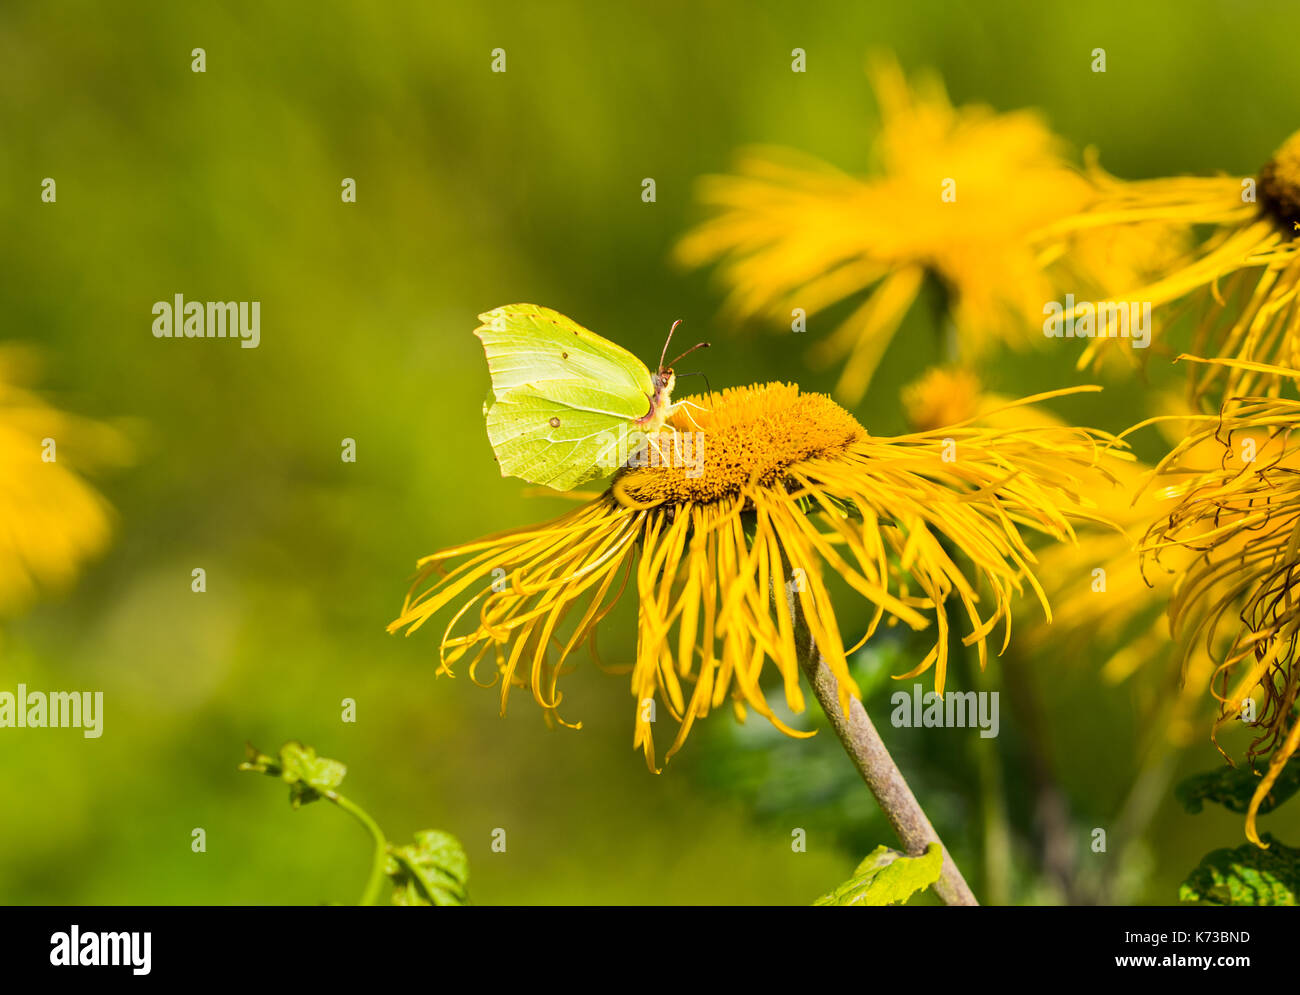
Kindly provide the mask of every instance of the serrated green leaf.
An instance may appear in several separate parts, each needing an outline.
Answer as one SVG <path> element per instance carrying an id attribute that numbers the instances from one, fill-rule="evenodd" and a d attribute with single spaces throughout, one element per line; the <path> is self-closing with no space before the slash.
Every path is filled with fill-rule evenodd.
<path id="1" fill-rule="evenodd" d="M 814 905 L 849 906 L 853 905 L 880 906 L 904 903 L 913 894 L 930 886 L 939 878 L 942 868 L 942 850 L 939 844 L 931 842 L 922 856 L 910 856 L 882 845 L 878 847 L 861 862 L 850 879 L 816 901 Z"/>
<path id="2" fill-rule="evenodd" d="M 390 848 L 387 872 L 394 885 L 392 904 L 402 906 L 458 906 L 467 904 L 468 857 L 457 838 L 443 831 L 423 830 L 415 833 L 415 844 Z"/>
<path id="3" fill-rule="evenodd" d="M 260 752 L 249 744 L 247 748 L 247 758 L 240 766 L 239 770 L 261 773 L 281 779 L 290 786 L 290 801 L 294 808 L 318 799 L 323 792 L 336 789 L 344 779 L 347 769 L 340 761 L 318 756 L 313 748 L 291 740 L 281 748 L 277 759 Z"/>
<path id="4" fill-rule="evenodd" d="M 1195 775 L 1184 780 L 1175 789 L 1175 796 L 1188 812 L 1194 814 L 1201 811 L 1205 802 L 1217 803 L 1234 812 L 1245 813 L 1260 780 L 1260 776 L 1247 767 L 1223 767 L 1211 772 Z M 1277 780 L 1262 803 L 1259 812 L 1267 813 L 1287 800 L 1300 789 L 1300 764 L 1288 763 L 1283 768 Z"/>
<path id="5" fill-rule="evenodd" d="M 1214 905 L 1255 906 L 1294 906 L 1300 890 L 1300 851 L 1283 845 L 1265 833 L 1263 840 L 1270 845 L 1264 850 L 1250 843 L 1234 849 L 1219 849 L 1207 854 L 1180 887 L 1179 900 L 1185 902 L 1200 902 Z"/>

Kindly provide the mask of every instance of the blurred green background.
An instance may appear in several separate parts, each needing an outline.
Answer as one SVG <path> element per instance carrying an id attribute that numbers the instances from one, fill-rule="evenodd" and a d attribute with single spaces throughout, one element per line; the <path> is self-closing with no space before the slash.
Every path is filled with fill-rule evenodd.
<path id="1" fill-rule="evenodd" d="M 0 731 L 0 901 L 11 903 L 308 903 L 355 900 L 369 867 L 364 835 L 342 814 L 319 804 L 293 813 L 280 785 L 234 772 L 246 739 L 269 751 L 295 737 L 350 765 L 345 789 L 398 841 L 425 826 L 453 831 L 468 848 L 476 903 L 806 903 L 839 882 L 875 842 L 896 842 L 831 740 L 775 742 L 760 719 L 738 728 L 724 710 L 704 724 L 660 777 L 631 748 L 633 705 L 625 680 L 583 665 L 560 685 L 581 731 L 549 730 L 525 693 L 499 718 L 496 693 L 434 675 L 435 632 L 386 636 L 420 554 L 570 508 L 498 476 L 481 423 L 487 369 L 472 331 L 478 312 L 516 300 L 548 304 L 649 359 L 674 318 L 716 345 L 701 361 L 714 387 L 783 378 L 826 391 L 835 373 L 809 374 L 797 336 L 729 336 L 714 326 L 720 293 L 706 273 L 680 273 L 667 260 L 673 241 L 700 217 L 691 184 L 752 142 L 794 146 L 853 170 L 863 169 L 876 118 L 862 63 L 869 47 L 893 49 L 906 69 L 938 69 L 954 101 L 1038 107 L 1075 147 L 1098 144 L 1106 167 L 1129 178 L 1215 170 L 1251 175 L 1300 121 L 1299 57 L 1290 3 L 1035 4 L 533 3 L 5 3 L 0 6 L 0 212 L 4 233 L 0 340 L 35 342 L 46 352 L 48 396 L 76 413 L 137 419 L 138 465 L 100 483 L 120 514 L 118 541 L 72 592 L 4 628 L 0 688 L 103 689 L 106 731 L 98 741 L 74 731 Z M 908 649 L 887 639 L 857 660 L 885 735 L 978 893 L 1016 901 L 1063 901 L 1041 873 L 1037 825 L 1044 796 L 1031 771 L 1046 768 L 1085 849 L 1089 827 L 1112 825 L 1139 768 L 1144 697 L 1170 692 L 1178 675 L 1155 672 L 1120 688 L 1102 686 L 1086 649 L 992 664 L 983 688 L 1018 673 L 1020 712 L 1004 694 L 1001 737 L 987 747 L 959 730 L 921 738 L 887 728 L 887 668 L 904 669 Z M 1125 870 L 1124 900 L 1166 903 L 1205 850 L 1242 843 L 1241 818 L 1218 809 L 1188 817 L 1164 793 Z M 153 339 L 151 305 L 179 292 L 191 300 L 261 300 L 262 346 Z M 888 354 L 859 417 L 874 434 L 902 431 L 897 389 L 940 357 L 931 313 L 916 308 Z M 1084 381 L 1061 352 L 1009 357 L 982 371 L 990 388 L 1017 395 Z M 1074 420 L 1117 431 L 1144 416 L 1152 388 L 1135 378 L 1057 408 Z M 602 651 L 610 662 L 630 659 L 632 632 L 603 630 Z M 1200 733 L 1179 769 L 1212 768 L 1218 756 Z M 1283 812 L 1267 827 L 1294 843 L 1300 823 Z M 58 180 L 57 205 L 39 202 L 44 176 Z M 208 593 L 190 593 L 190 570 L 207 569 Z M 1089 72 L 1092 48 L 1107 48 L 1108 72 Z M 808 73 L 789 72 L 793 47 L 807 49 Z M 358 203 L 340 203 L 342 178 L 357 179 Z M 339 461 L 342 438 L 357 439 L 358 462 Z M 809 830 L 807 853 L 791 852 L 792 828 Z M 357 699 L 358 722 L 339 721 L 344 697 Z M 206 49 L 207 73 L 190 72 L 192 48 Z M 656 178 L 657 203 L 641 202 L 642 178 Z M 508 852 L 491 853 L 490 832 L 507 830 Z M 207 830 L 207 853 L 191 852 L 192 828 Z M 496 47 L 507 50 L 508 72 L 488 71 Z"/>

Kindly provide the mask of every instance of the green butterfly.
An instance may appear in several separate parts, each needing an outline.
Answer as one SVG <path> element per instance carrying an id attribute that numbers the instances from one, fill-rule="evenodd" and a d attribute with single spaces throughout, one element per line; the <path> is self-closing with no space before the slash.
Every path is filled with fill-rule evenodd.
<path id="1" fill-rule="evenodd" d="M 680 404 L 670 401 L 676 380 L 672 365 L 707 342 L 698 344 L 665 367 L 663 360 L 678 322 L 670 330 L 657 372 L 653 373 L 631 353 L 551 309 L 531 304 L 514 304 L 481 314 L 475 334 L 483 343 L 492 382 L 493 398 L 484 407 L 488 435 L 503 476 L 512 476 L 563 491 L 617 469 L 644 444 L 645 436 L 658 431 Z"/>

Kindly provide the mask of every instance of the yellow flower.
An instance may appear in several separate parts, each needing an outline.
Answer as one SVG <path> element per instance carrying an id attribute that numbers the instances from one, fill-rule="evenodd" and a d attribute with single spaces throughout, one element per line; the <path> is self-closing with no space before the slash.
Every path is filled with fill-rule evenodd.
<path id="1" fill-rule="evenodd" d="M 906 678 L 934 668 L 936 690 L 943 691 L 951 609 L 965 617 L 963 641 L 986 663 L 987 641 L 1000 623 L 1009 642 L 1012 597 L 1027 588 L 1042 596 L 1024 531 L 1072 539 L 1071 517 L 1093 518 L 1079 492 L 1104 436 L 1082 429 L 1024 427 L 1000 430 L 961 426 L 892 438 L 872 438 L 847 412 L 822 395 L 801 393 L 795 385 L 766 384 L 695 397 L 674 415 L 657 448 L 668 453 L 689 433 L 702 433 L 701 458 L 627 468 L 616 475 L 609 490 L 574 511 L 536 527 L 511 530 L 426 557 L 400 616 L 388 629 L 414 632 L 444 607 L 460 602 L 440 641 L 440 674 L 467 657 L 472 680 L 488 656 L 505 705 L 511 686 L 525 686 L 551 716 L 562 702 L 557 679 L 578 646 L 595 647 L 595 629 L 630 583 L 638 606 L 636 658 L 629 671 L 636 710 L 634 744 L 657 769 L 647 702 L 654 700 L 680 724 L 668 758 L 681 747 L 693 723 L 730 699 L 739 718 L 751 708 L 791 735 L 801 735 L 774 715 L 761 679 L 774 669 L 791 710 L 804 711 L 799 665 L 814 643 L 840 684 L 842 708 L 857 691 L 846 658 L 882 625 L 935 626 L 933 646 Z M 846 647 L 832 602 L 832 591 L 866 608 L 869 619 L 856 646 Z"/>
<path id="2" fill-rule="evenodd" d="M 927 369 L 920 378 L 903 388 L 900 397 L 909 425 L 916 431 L 933 431 L 979 418 L 982 424 L 997 427 L 1018 427 L 1026 425 L 1065 427 L 1065 423 L 1047 410 L 1014 405 L 1009 397 L 985 391 L 979 377 L 967 368 L 938 366 Z M 1126 452 L 1122 459 L 1130 459 Z"/>
<path id="3" fill-rule="evenodd" d="M 1262 846 L 1256 827 L 1256 813 L 1284 766 L 1300 746 L 1300 724 L 1294 717 L 1300 681 L 1295 655 L 1300 626 L 1300 432 L 1300 400 L 1261 396 L 1230 399 L 1217 418 L 1175 448 L 1157 469 L 1157 479 L 1166 480 L 1181 499 L 1165 520 L 1154 526 L 1144 541 L 1143 554 L 1157 561 L 1169 551 L 1183 554 L 1168 611 L 1175 633 L 1205 645 L 1218 662 L 1210 687 L 1220 706 L 1214 733 L 1243 716 L 1246 698 L 1263 697 L 1251 725 L 1259 731 L 1247 752 L 1248 761 L 1271 753 L 1268 769 L 1253 797 L 1245 825 L 1249 839 Z M 1275 380 L 1300 378 L 1300 370 L 1221 360 L 1219 364 Z"/>
<path id="4" fill-rule="evenodd" d="M 909 425 L 916 431 L 929 431 L 977 417 L 986 399 L 980 380 L 973 372 L 960 368 L 933 367 L 925 372 L 921 378 L 905 387 L 900 394 Z"/>
<path id="5" fill-rule="evenodd" d="M 1088 490 L 1105 525 L 1080 529 L 1076 543 L 1050 544 L 1040 551 L 1038 573 L 1053 609 L 1051 623 L 1030 622 L 1020 644 L 1031 653 L 1085 642 L 1107 660 L 1102 672 L 1111 680 L 1123 680 L 1141 660 L 1149 659 L 1164 641 L 1154 625 L 1169 584 L 1152 583 L 1142 576 L 1135 542 L 1159 516 L 1155 495 L 1134 501 L 1148 468 L 1121 450 L 1102 454 L 1105 473 L 1097 473 Z M 1065 429 L 1065 422 L 1047 410 L 1009 406 L 1008 399 L 985 391 L 976 375 L 965 369 L 932 368 L 901 392 L 910 425 L 921 431 L 936 431 L 945 425 L 978 418 L 986 425 L 1008 428 L 1029 425 Z M 1151 631 L 1134 633 L 1145 617 Z"/>
<path id="6" fill-rule="evenodd" d="M 1098 472 L 1088 489 L 1105 526 L 1081 526 L 1074 544 L 1051 543 L 1038 550 L 1037 574 L 1053 611 L 1050 620 L 1032 618 L 1020 631 L 1017 646 L 1027 658 L 1081 654 L 1088 662 L 1099 664 L 1101 678 L 1118 685 L 1144 669 L 1159 691 L 1146 697 L 1152 707 L 1143 724 L 1177 748 L 1188 746 L 1196 732 L 1196 714 L 1207 707 L 1203 695 L 1214 668 L 1212 657 L 1188 637 L 1171 643 L 1164 614 L 1179 573 L 1191 566 L 1193 556 L 1182 550 L 1166 550 L 1160 564 L 1142 564 L 1138 542 L 1156 522 L 1166 519 L 1183 492 L 1179 486 L 1146 487 L 1152 469 L 1123 451 L 1100 454 L 1104 474 Z M 997 427 L 1031 425 L 1065 427 L 1062 421 L 1046 409 L 1008 407 L 1006 399 L 984 391 L 977 377 L 969 371 L 933 368 L 901 392 L 910 423 L 920 430 L 934 430 L 946 423 L 980 417 L 982 423 Z M 1211 439 L 1194 447 L 1194 457 L 1208 461 L 1222 456 L 1222 446 Z M 1181 661 L 1183 672 L 1177 695 L 1167 695 L 1168 665 Z M 1167 414 L 1159 420 L 1184 436 L 1186 426 L 1204 420 Z"/>
<path id="7" fill-rule="evenodd" d="M 1158 179 L 1132 182 L 1117 180 L 1093 169 L 1092 178 L 1101 193 L 1087 209 L 1052 226 L 1042 236 L 1049 244 L 1055 235 L 1059 252 L 1066 253 L 1064 240 L 1075 239 L 1080 232 L 1118 231 L 1131 226 L 1163 226 L 1176 238 L 1190 225 L 1208 226 L 1210 234 L 1202 244 L 1166 266 L 1160 278 L 1124 287 L 1123 300 L 1150 302 L 1154 308 L 1202 294 L 1195 348 L 1196 352 L 1269 365 L 1300 366 L 1300 212 L 1300 134 L 1292 135 L 1262 168 L 1256 181 L 1229 177 Z M 1227 397 L 1279 392 L 1283 377 L 1246 366 L 1211 365 L 1188 370 L 1193 396 L 1200 398 L 1216 387 Z M 1114 345 L 1117 338 L 1095 337 L 1079 361 L 1081 367 Z"/>
<path id="8" fill-rule="evenodd" d="M 117 432 L 103 425 L 63 413 L 46 404 L 25 386 L 33 378 L 36 362 L 32 353 L 12 346 L 0 348 L 0 603 L 0 616 L 15 614 L 27 608 L 42 590 L 56 591 L 70 585 L 85 561 L 104 550 L 111 533 L 109 504 L 71 467 L 88 468 L 126 460 L 126 444 Z"/>
<path id="9" fill-rule="evenodd" d="M 682 240 L 676 254 L 688 266 L 721 261 L 721 274 L 730 288 L 727 305 L 738 319 L 762 313 L 789 324 L 796 308 L 810 316 L 867 292 L 850 315 L 813 349 L 812 358 L 823 365 L 846 360 L 835 393 L 851 405 L 861 399 L 889 342 L 931 274 L 946 288 L 966 359 L 976 358 L 998 342 L 1020 346 L 1040 339 L 1044 304 L 1057 296 L 1056 283 L 1044 266 L 1070 267 L 1071 290 L 1081 293 L 1131 279 L 1154 261 L 1153 244 L 1141 229 L 1071 240 L 1071 246 L 1030 244 L 1027 236 L 1083 208 L 1095 194 L 1090 182 L 1064 160 L 1062 143 L 1033 111 L 999 114 L 984 106 L 952 107 L 938 78 L 925 75 L 909 86 L 896 62 L 878 57 L 869 68 L 882 119 L 874 150 L 879 169 L 860 178 L 795 153 L 756 149 L 741 156 L 737 176 L 706 178 L 699 195 L 714 216 Z"/>

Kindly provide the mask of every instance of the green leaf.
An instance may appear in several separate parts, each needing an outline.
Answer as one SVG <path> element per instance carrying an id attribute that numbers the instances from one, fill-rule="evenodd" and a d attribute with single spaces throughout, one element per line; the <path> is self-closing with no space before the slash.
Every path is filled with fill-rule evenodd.
<path id="1" fill-rule="evenodd" d="M 239 770 L 263 773 L 269 776 L 278 777 L 290 786 L 290 801 L 294 808 L 316 800 L 324 793 L 336 789 L 342 782 L 346 774 L 347 767 L 338 761 L 318 756 L 313 748 L 291 740 L 281 748 L 278 759 L 259 752 L 250 744 L 247 748 L 248 757 L 240 766 Z"/>
<path id="2" fill-rule="evenodd" d="M 1175 787 L 1175 796 L 1188 812 L 1194 814 L 1201 811 L 1205 802 L 1217 803 L 1234 812 L 1245 813 L 1261 778 L 1255 772 L 1246 767 L 1223 767 L 1211 772 L 1192 776 Z M 1283 768 L 1277 780 L 1260 806 L 1259 813 L 1267 813 L 1287 800 L 1300 789 L 1300 764 L 1288 763 Z"/>
<path id="3" fill-rule="evenodd" d="M 1182 884 L 1179 893 L 1180 901 L 1225 906 L 1294 906 L 1300 890 L 1300 850 L 1286 847 L 1265 833 L 1263 839 L 1270 847 L 1263 850 L 1251 843 L 1234 849 L 1219 849 L 1208 854 Z"/>
<path id="4" fill-rule="evenodd" d="M 460 842 L 448 832 L 424 830 L 415 834 L 415 844 L 398 847 L 390 846 L 387 873 L 394 883 L 393 904 L 400 906 L 458 906 L 467 904 L 468 858 Z"/>
<path id="5" fill-rule="evenodd" d="M 881 845 L 859 864 L 851 878 L 832 891 L 817 900 L 814 905 L 848 906 L 853 905 L 880 906 L 903 903 L 914 893 L 930 886 L 939 878 L 942 868 L 942 849 L 938 843 L 931 842 L 923 855 L 913 857 Z"/>

